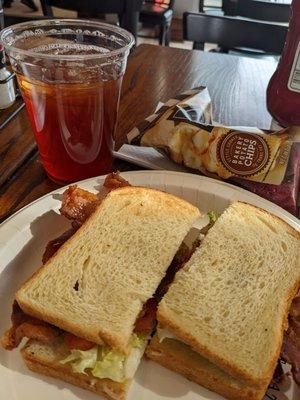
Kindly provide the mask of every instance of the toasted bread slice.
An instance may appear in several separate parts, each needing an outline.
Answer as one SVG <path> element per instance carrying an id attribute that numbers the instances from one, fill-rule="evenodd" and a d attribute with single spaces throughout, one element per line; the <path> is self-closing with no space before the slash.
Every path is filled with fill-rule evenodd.
<path id="1" fill-rule="evenodd" d="M 25 346 L 21 351 L 21 354 L 28 368 L 32 371 L 59 379 L 79 387 L 93 392 L 112 400 L 123 400 L 125 399 L 131 383 L 131 379 L 124 382 L 115 382 L 109 379 L 101 379 L 93 377 L 91 374 L 75 373 L 72 370 L 70 365 L 66 364 L 61 364 L 59 361 L 66 356 L 66 351 L 60 338 L 51 344 L 47 344 L 34 340 L 29 340 Z"/>
<path id="2" fill-rule="evenodd" d="M 175 280 L 161 302 L 158 309 L 158 319 L 162 326 L 173 333 L 197 352 L 236 378 L 247 381 L 251 385 L 264 388 L 271 380 L 281 348 L 284 331 L 287 327 L 287 317 L 291 302 L 299 288 L 300 278 L 300 233 L 280 219 L 263 210 L 248 204 L 236 202 L 225 211 L 209 231 L 203 242 L 183 269 L 176 275 Z"/>
<path id="3" fill-rule="evenodd" d="M 250 386 L 245 382 L 240 381 L 232 377 L 215 365 L 195 352 L 190 347 L 179 341 L 174 339 L 165 339 L 160 343 L 156 334 L 152 339 L 150 344 L 147 349 L 146 353 L 149 358 L 167 368 L 184 376 L 188 379 L 193 381 L 221 395 L 230 400 L 262 400 L 267 388 L 257 389 Z"/>
<path id="4" fill-rule="evenodd" d="M 185 201 L 172 195 L 157 190 L 135 187 L 126 187 L 112 191 L 76 233 L 58 250 L 56 254 L 29 279 L 17 292 L 16 300 L 25 313 L 50 323 L 60 328 L 100 345 L 104 343 L 125 352 L 129 351 L 128 345 L 136 319 L 144 304 L 154 293 L 183 239 L 200 213 L 198 209 Z"/>

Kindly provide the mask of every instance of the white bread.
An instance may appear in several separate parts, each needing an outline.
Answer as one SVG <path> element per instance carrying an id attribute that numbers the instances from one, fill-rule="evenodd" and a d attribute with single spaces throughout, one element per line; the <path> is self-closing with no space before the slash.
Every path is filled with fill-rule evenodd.
<path id="1" fill-rule="evenodd" d="M 53 344 L 47 344 L 34 340 L 29 340 L 23 349 L 21 350 L 21 354 L 28 368 L 32 371 L 59 379 L 74 385 L 93 392 L 112 400 L 123 400 L 125 399 L 131 383 L 131 379 L 121 383 L 115 382 L 109 379 L 102 379 L 96 378 L 89 374 L 74 373 L 69 364 L 62 364 L 58 362 L 66 356 L 66 350 L 62 343 L 62 339 L 58 339 Z"/>
<path id="2" fill-rule="evenodd" d="M 69 332 L 98 344 L 105 344 L 119 349 L 124 352 L 128 352 L 128 344 L 136 319 L 144 304 L 155 292 L 179 246 L 195 220 L 200 214 L 198 209 L 185 201 L 169 194 L 151 189 L 135 187 L 126 187 L 112 191 L 76 233 L 60 248 L 56 254 L 29 279 L 17 292 L 16 300 L 25 313 L 43 320 Z"/>
<path id="3" fill-rule="evenodd" d="M 242 202 L 235 202 L 223 213 L 209 232 L 190 260 L 176 276 L 174 282 L 160 304 L 158 310 L 159 323 L 193 348 L 197 352 L 236 378 L 243 380 L 258 388 L 264 388 L 271 380 L 281 348 L 284 331 L 287 327 L 287 317 L 291 302 L 298 290 L 300 281 L 300 233 L 280 219 L 263 210 Z"/>
<path id="4" fill-rule="evenodd" d="M 146 353 L 148 357 L 169 369 L 180 374 L 193 381 L 221 395 L 230 400 L 262 400 L 267 388 L 256 389 L 248 385 L 244 382 L 235 379 L 207 360 L 194 351 L 188 346 L 178 340 L 166 338 L 160 343 L 156 334 L 152 339 L 147 349 Z"/>

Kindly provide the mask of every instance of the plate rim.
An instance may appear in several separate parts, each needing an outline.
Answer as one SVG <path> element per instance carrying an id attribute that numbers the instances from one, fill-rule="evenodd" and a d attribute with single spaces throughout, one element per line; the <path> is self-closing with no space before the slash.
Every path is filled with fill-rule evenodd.
<path id="1" fill-rule="evenodd" d="M 277 217 L 284 217 L 293 223 L 285 221 L 296 229 L 300 230 L 300 219 L 290 213 L 278 205 L 256 194 L 227 182 L 220 180 L 201 175 L 198 175 L 191 173 L 179 171 L 161 170 L 137 170 L 135 171 L 120 171 L 120 175 L 129 175 L 133 174 L 148 175 L 146 174 L 162 175 L 166 174 L 173 175 L 181 175 L 188 176 L 199 181 L 203 180 L 229 188 L 234 191 L 243 193 L 262 203 L 262 208 L 265 202 L 268 207 L 273 209 Z M 99 179 L 104 180 L 108 174 L 105 174 L 85 179 L 80 181 L 74 182 L 53 190 L 36 199 L 19 209 L 3 221 L 0 225 L 0 233 L 4 226 L 20 214 L 37 203 L 44 200 L 45 198 L 50 197 L 57 193 L 61 193 L 67 189 L 71 185 L 78 185 L 85 184 L 91 181 L 95 181 Z"/>

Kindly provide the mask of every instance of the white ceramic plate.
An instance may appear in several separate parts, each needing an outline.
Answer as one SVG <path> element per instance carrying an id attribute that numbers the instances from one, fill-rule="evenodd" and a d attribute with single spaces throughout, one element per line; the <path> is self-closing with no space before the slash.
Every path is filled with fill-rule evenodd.
<path id="1" fill-rule="evenodd" d="M 40 266 L 42 254 L 47 243 L 51 239 L 56 237 L 68 227 L 70 223 L 58 214 L 62 188 L 41 198 L 19 211 L 0 226 L 0 335 L 10 324 L 11 307 L 16 289 Z M 121 173 L 132 185 L 142 185 L 161 189 L 179 196 L 189 201 L 199 207 L 201 211 L 206 212 L 212 209 L 220 213 L 234 200 L 242 200 L 264 208 L 274 213 L 282 218 L 295 228 L 300 229 L 299 220 L 277 206 L 251 193 L 228 184 L 197 175 L 166 171 L 141 171 Z M 35 374 L 27 370 L 22 361 L 18 349 L 11 352 L 0 349 L 0 400 L 80 400 L 95 400 L 100 398 L 96 395 L 67 384 L 58 380 Z M 190 400 L 221 400 L 221 397 L 149 361 L 143 361 L 137 373 L 129 395 L 129 400 L 169 400 L 173 399 Z M 284 396 L 276 390 L 270 391 L 265 400 L 269 399 L 273 400 L 280 399 L 299 400 L 300 394 L 295 388 L 291 388 Z M 103 182 L 104 177 L 99 177 L 80 182 L 81 187 L 95 192 Z"/>

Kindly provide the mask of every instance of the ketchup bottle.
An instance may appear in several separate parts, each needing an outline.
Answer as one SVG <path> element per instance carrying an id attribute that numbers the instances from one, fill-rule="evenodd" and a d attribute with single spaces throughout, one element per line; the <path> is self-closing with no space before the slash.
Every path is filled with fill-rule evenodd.
<path id="1" fill-rule="evenodd" d="M 267 106 L 269 111 L 273 117 L 280 125 L 285 126 L 300 125 L 300 0 L 293 0 L 291 7 L 292 7 L 292 14 L 286 41 L 280 61 L 276 70 L 269 83 L 267 91 Z"/>

